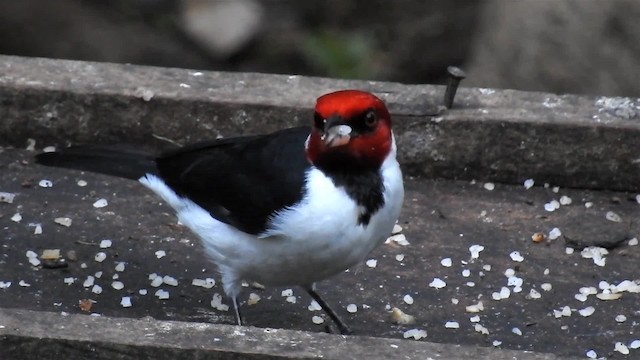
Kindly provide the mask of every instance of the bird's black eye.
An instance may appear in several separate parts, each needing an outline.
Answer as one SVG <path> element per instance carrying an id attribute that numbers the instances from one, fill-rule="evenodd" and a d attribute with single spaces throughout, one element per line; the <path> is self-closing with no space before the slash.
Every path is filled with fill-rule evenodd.
<path id="1" fill-rule="evenodd" d="M 364 117 L 364 123 L 369 127 L 373 127 L 376 125 L 378 118 L 378 117 L 375 111 L 373 110 L 371 110 L 367 112 Z"/>
<path id="2" fill-rule="evenodd" d="M 315 112 L 314 115 L 314 126 L 318 129 L 324 129 L 324 127 L 325 119 L 317 112 Z"/>

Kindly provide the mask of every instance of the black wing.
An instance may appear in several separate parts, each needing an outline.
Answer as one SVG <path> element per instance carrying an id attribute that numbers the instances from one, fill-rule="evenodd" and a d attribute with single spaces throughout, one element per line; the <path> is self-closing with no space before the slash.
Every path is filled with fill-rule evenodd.
<path id="1" fill-rule="evenodd" d="M 267 222 L 274 211 L 293 205 L 302 199 L 306 172 L 310 166 L 306 158 L 304 143 L 310 131 L 309 127 L 298 127 L 284 130 L 266 135 L 248 136 L 224 139 L 191 145 L 165 154 L 155 159 L 159 175 L 177 194 L 187 197 L 206 210 L 215 218 L 250 234 L 258 234 L 266 230 Z"/>

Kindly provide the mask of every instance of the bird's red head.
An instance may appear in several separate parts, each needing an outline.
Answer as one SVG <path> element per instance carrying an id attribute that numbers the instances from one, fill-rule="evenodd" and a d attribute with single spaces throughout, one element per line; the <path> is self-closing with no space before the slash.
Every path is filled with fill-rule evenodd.
<path id="1" fill-rule="evenodd" d="M 320 168 L 339 168 L 345 166 L 353 166 L 378 169 L 391 150 L 392 146 L 391 120 L 390 115 L 384 103 L 377 97 L 370 93 L 357 90 L 343 90 L 323 95 L 318 98 L 315 108 L 314 121 L 313 127 L 307 143 L 307 156 L 310 162 Z"/>

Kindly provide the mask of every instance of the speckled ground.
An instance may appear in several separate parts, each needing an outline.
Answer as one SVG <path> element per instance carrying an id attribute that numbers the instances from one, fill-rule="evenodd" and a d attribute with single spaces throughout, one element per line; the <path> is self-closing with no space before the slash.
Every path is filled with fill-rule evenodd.
<path id="1" fill-rule="evenodd" d="M 541 183 L 528 190 L 521 186 L 496 185 L 494 190 L 486 190 L 485 184 L 449 181 L 405 179 L 407 191 L 404 209 L 399 222 L 410 245 L 384 244 L 368 257 L 377 260 L 374 268 L 364 264 L 319 284 L 318 289 L 358 334 L 399 338 L 409 329 L 427 330 L 426 341 L 540 351 L 561 355 L 583 356 L 592 348 L 599 357 L 630 358 L 640 355 L 640 349 L 631 349 L 628 357 L 613 351 L 617 341 L 629 345 L 640 336 L 640 294 L 624 292 L 619 300 L 603 301 L 590 294 L 585 302 L 575 299 L 581 287 L 606 287 L 601 281 L 614 284 L 639 278 L 640 246 L 629 245 L 629 240 L 640 235 L 640 205 L 633 194 L 615 192 L 544 188 Z M 219 283 L 210 289 L 192 286 L 192 279 L 217 278 L 214 266 L 205 259 L 196 238 L 177 223 L 171 211 L 138 183 L 91 174 L 41 167 L 31 163 L 32 152 L 5 148 L 0 154 L 0 192 L 17 193 L 13 203 L 0 203 L 0 288 L 0 307 L 80 313 L 79 300 L 93 300 L 90 312 L 108 316 L 233 323 L 232 312 L 217 311 L 210 306 L 213 293 L 223 293 Z M 310 299 L 300 288 L 292 287 L 296 302 L 288 302 L 281 294 L 285 288 L 267 289 L 245 288 L 242 308 L 248 325 L 324 332 L 328 318 L 322 326 L 314 324 L 311 317 L 324 314 L 308 310 Z M 39 254 L 45 249 L 61 249 L 62 257 L 70 258 L 67 267 L 52 269 L 30 265 L 26 253 L 29 249 Z M 610 247 L 604 268 L 581 256 L 579 249 L 570 255 L 566 253 L 567 241 L 573 246 L 598 245 Z M 416 317 L 415 325 L 393 325 L 386 308 L 395 306 Z M 506 294 L 508 268 L 523 281 L 521 292 L 515 293 L 512 285 L 507 299 L 493 300 L 494 292 Z M 151 287 L 150 273 L 173 276 L 179 285 Z M 547 234 L 556 226 L 563 234 L 557 239 L 535 244 L 530 237 L 537 232 Z M 545 204 L 564 195 L 572 200 L 553 212 L 545 211 Z M 102 275 L 94 281 L 103 289 L 100 295 L 83 286 L 83 281 L 101 271 Z M 481 301 L 485 310 L 476 314 L 467 312 L 466 307 Z M 69 228 L 53 222 L 58 216 L 73 219 Z M 469 246 L 484 246 L 477 259 L 471 259 Z M 553 312 L 569 306 L 571 316 L 556 318 Z M 437 277 L 447 284 L 441 290 L 428 286 Z M 261 297 L 254 306 L 245 304 L 251 292 Z M 159 288 L 169 292 L 169 299 L 161 300 L 154 295 Z M 120 291 L 112 288 L 114 274 L 125 286 Z M 620 216 L 621 223 L 605 219 L 609 210 Z M 45 189 L 37 184 L 43 179 L 52 180 L 53 186 Z M 92 205 L 99 199 L 107 199 L 108 205 L 99 209 Z M 585 318 L 578 311 L 591 306 L 595 311 Z M 133 306 L 124 308 L 121 304 L 122 297 L 130 297 Z M 101 249 L 99 245 L 103 239 L 113 240 L 110 248 Z M 106 253 L 106 260 L 97 263 L 93 257 L 100 252 Z M 457 322 L 460 328 L 445 328 L 446 322 Z M 119 262 L 125 262 L 124 272 L 114 270 Z M 531 298 L 532 288 L 541 294 L 539 299 Z M 356 304 L 357 312 L 346 311 L 349 304 Z M 33 234 L 37 224 L 41 224 L 42 234 Z M 451 266 L 443 266 L 442 259 L 451 258 Z M 155 255 L 160 249 L 167 253 L 161 259 Z M 76 183 L 82 179 L 88 183 L 83 188 Z M 68 286 L 63 279 L 74 278 L 74 282 Z M 11 220 L 19 212 L 21 221 Z M 477 324 L 469 319 L 479 315 Z M 489 335 L 477 332 L 485 328 Z M 466 268 L 470 276 L 462 276 Z M 141 296 L 139 289 L 149 292 Z"/>

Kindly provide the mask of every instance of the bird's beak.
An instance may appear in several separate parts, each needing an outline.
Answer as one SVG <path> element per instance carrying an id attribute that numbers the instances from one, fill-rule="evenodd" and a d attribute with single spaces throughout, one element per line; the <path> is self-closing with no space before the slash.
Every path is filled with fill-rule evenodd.
<path id="1" fill-rule="evenodd" d="M 339 124 L 331 125 L 331 122 L 327 122 L 327 127 L 322 137 L 322 139 L 327 147 L 333 147 L 345 145 L 349 143 L 351 136 L 352 129 L 350 126 L 343 124 Z"/>

